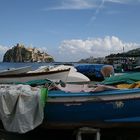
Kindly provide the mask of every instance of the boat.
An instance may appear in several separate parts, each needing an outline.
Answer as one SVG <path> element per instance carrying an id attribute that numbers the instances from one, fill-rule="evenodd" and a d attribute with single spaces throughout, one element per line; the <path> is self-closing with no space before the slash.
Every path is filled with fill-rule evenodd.
<path id="1" fill-rule="evenodd" d="M 120 80 L 118 80 L 111 84 L 111 80 L 114 78 L 109 77 L 109 78 L 100 83 L 95 83 L 92 81 L 85 83 L 81 82 L 81 84 L 77 83 L 71 83 L 70 89 L 68 84 L 62 85 L 59 80 L 59 84 L 51 81 L 50 85 L 45 85 L 40 91 L 40 86 L 33 88 L 28 85 L 28 88 L 22 85 L 12 85 L 9 89 L 9 85 L 5 85 L 8 89 L 7 91 L 2 83 L 1 87 L 1 94 L 2 100 L 6 101 L 7 107 L 10 107 L 8 102 L 5 100 L 9 99 L 5 96 L 9 96 L 10 91 L 13 99 L 13 95 L 21 95 L 15 93 L 20 93 L 19 90 L 25 93 L 25 96 L 20 96 L 24 102 L 27 102 L 27 108 L 29 104 L 32 105 L 30 98 L 34 96 L 36 91 L 42 94 L 40 97 L 43 99 L 38 101 L 43 101 L 43 113 L 43 117 L 42 126 L 48 129 L 76 129 L 82 127 L 102 128 L 123 127 L 133 126 L 135 127 L 140 126 L 140 81 L 140 73 L 132 73 L 128 75 L 113 76 L 119 78 L 120 76 Z M 126 88 L 119 88 L 113 83 L 120 83 L 120 81 L 125 82 L 130 81 L 131 78 L 131 84 Z M 21 108 L 25 115 L 28 123 L 28 119 L 26 116 L 26 112 Z M 31 90 L 34 93 L 30 97 Z M 9 117 L 13 117 L 15 115 L 8 115 Z M 21 107 L 20 102 L 17 103 Z M 32 101 L 33 103 L 37 103 L 33 100 Z M 7 93 L 5 95 L 5 89 Z M 26 96 L 27 100 L 24 100 Z M 16 104 L 17 100 L 14 100 Z M 5 105 L 4 101 L 2 105 Z M 12 113 L 16 113 L 13 110 Z M 33 115 L 32 117 L 33 121 L 34 119 Z M 30 99 L 27 101 L 28 97 Z M 9 97 L 11 101 L 11 97 Z M 29 96 L 27 97 L 28 93 Z M 15 86 L 15 88 L 12 87 Z M 7 114 L 7 108 L 6 111 Z M 22 120 L 23 119 L 19 117 Z M 15 89 L 17 90 L 12 90 Z M 12 130 L 14 129 L 9 129 Z M 15 110 L 15 106 L 14 107 Z"/>
<path id="2" fill-rule="evenodd" d="M 140 66 L 138 65 L 136 66 L 130 71 L 135 72 L 140 72 Z"/>
<path id="3" fill-rule="evenodd" d="M 57 89 L 52 89 L 48 91 L 48 95 L 45 108 L 45 118 L 46 122 L 44 125 L 49 128 L 70 128 L 74 129 L 76 128 L 88 126 L 102 128 L 115 127 L 119 127 L 136 126 L 140 126 L 140 72 L 136 72 L 138 73 L 133 73 L 110 77 L 101 82 L 95 82 L 91 81 L 83 84 L 73 84 L 74 87 L 66 85 L 62 87 L 59 85 Z"/>
<path id="4" fill-rule="evenodd" d="M 25 67 L 11 68 L 5 70 L 1 70 L 0 73 L 0 75 L 8 75 L 15 74 L 28 73 L 26 72 L 31 71 L 32 67 L 30 66 L 23 66 Z"/>
<path id="5" fill-rule="evenodd" d="M 60 80 L 65 82 L 68 76 L 68 74 L 70 70 L 71 69 L 64 69 L 62 70 L 51 71 L 43 72 L 38 72 L 30 73 L 32 72 L 26 73 L 14 74 L 4 75 L 0 75 L 0 82 L 1 84 L 10 83 L 22 83 L 30 81 L 39 80 L 46 79 L 57 82 L 60 81 Z"/>
<path id="6" fill-rule="evenodd" d="M 70 68 L 70 73 L 69 71 L 68 77 L 66 81 L 67 83 L 70 82 L 86 82 L 91 80 L 88 78 L 88 77 L 81 73 L 77 71 L 77 70 L 74 66 L 66 65 L 60 65 L 56 66 L 52 68 L 50 68 L 50 71 L 55 70 L 60 70 L 66 68 Z"/>
<path id="7" fill-rule="evenodd" d="M 40 67 L 34 71 L 32 72 L 39 72 L 52 71 L 56 71 L 66 69 L 70 69 L 70 71 L 67 78 L 65 82 L 68 82 L 66 83 L 71 82 L 86 82 L 91 80 L 86 76 L 83 74 L 79 72 L 78 73 L 76 68 L 73 67 L 75 66 L 65 65 L 58 65 L 56 66 L 42 66 Z"/>
<path id="8" fill-rule="evenodd" d="M 59 83 L 60 85 L 53 83 L 55 82 L 50 81 L 50 85 L 46 85 L 42 87 L 32 87 L 28 85 L 23 85 L 19 84 L 15 85 L 5 84 L 0 85 L 0 89 L 1 94 L 0 98 L 2 102 L 1 111 L 5 111 L 7 118 L 1 117 L 3 122 L 6 126 L 5 127 L 9 131 L 25 133 L 25 128 L 27 128 L 26 132 L 32 129 L 32 125 L 38 116 L 33 114 L 38 110 L 38 114 L 40 118 L 38 125 L 34 124 L 34 128 L 40 125 L 47 129 L 72 129 L 76 130 L 77 128 L 86 127 L 99 128 L 127 127 L 129 126 L 140 127 L 140 82 L 133 83 L 133 87 L 130 83 L 129 88 L 119 88 L 113 85 L 108 85 L 90 82 L 82 83 L 79 87 L 79 83 L 72 83 L 73 86 L 67 87 L 67 84 L 62 86 L 60 80 Z M 23 105 L 28 111 L 23 110 Z M 15 115 L 11 115 L 7 114 L 12 110 L 11 114 Z M 139 89 L 137 85 L 136 85 L 134 89 L 135 84 L 139 84 Z M 21 122 L 25 125 L 20 126 Z M 138 76 L 138 72 L 135 76 L 137 78 Z M 12 106 L 9 105 L 11 101 Z M 21 109 L 20 112 L 17 108 Z M 9 121 L 10 123 L 10 129 L 9 126 Z M 30 106 L 30 111 L 28 110 Z M 43 108 L 43 113 L 41 112 Z M 140 81 L 140 79 L 136 80 Z M 6 102 L 9 100 L 10 102 Z M 30 118 L 26 117 L 29 116 Z M 0 114 L 3 115 L 3 113 Z"/>
<path id="9" fill-rule="evenodd" d="M 44 125 L 46 128 L 57 129 L 63 128 L 74 129 L 87 126 L 90 127 L 99 128 L 120 127 L 125 126 L 138 125 L 138 122 L 140 127 L 140 90 L 139 88 L 133 89 L 112 89 L 107 87 L 103 87 L 104 91 L 95 90 L 87 92 L 83 91 L 79 91 L 72 92 L 60 90 L 52 90 L 48 92 L 48 95 L 46 105 L 44 110 L 45 112 L 45 118 Z M 103 88 L 98 88 L 101 89 Z"/>

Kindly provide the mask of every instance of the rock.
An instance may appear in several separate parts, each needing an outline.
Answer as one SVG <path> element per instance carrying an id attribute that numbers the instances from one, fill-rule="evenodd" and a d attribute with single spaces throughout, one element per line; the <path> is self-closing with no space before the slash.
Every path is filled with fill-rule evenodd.
<path id="1" fill-rule="evenodd" d="M 25 46 L 23 45 L 18 44 L 15 46 L 11 49 L 10 49 L 5 53 L 3 58 L 3 62 L 52 62 L 54 61 L 53 57 L 44 52 L 40 52 L 38 49 L 34 48 L 25 48 Z"/>

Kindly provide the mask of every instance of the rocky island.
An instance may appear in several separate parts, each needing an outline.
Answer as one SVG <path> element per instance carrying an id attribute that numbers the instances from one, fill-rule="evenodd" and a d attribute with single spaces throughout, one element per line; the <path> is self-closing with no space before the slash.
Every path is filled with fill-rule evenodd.
<path id="1" fill-rule="evenodd" d="M 50 55 L 44 52 L 42 52 L 35 48 L 26 48 L 24 45 L 18 44 L 15 46 L 11 48 L 13 49 L 10 49 L 5 53 L 3 58 L 3 62 L 53 62 L 54 60 L 54 58 Z"/>

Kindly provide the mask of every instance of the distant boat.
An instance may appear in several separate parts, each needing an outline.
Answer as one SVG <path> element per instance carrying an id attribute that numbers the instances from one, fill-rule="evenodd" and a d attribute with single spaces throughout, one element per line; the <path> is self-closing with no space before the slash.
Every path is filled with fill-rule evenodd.
<path id="1" fill-rule="evenodd" d="M 14 74 L 4 75 L 0 75 L 0 83 L 11 83 L 26 82 L 36 80 L 49 79 L 47 80 L 56 81 L 54 82 L 60 81 L 60 80 L 65 82 L 68 76 L 70 69 L 65 69 L 61 70 L 51 71 L 43 72 L 27 73 Z"/>
<path id="2" fill-rule="evenodd" d="M 25 67 L 13 68 L 12 68 L 0 71 L 0 75 L 5 75 L 18 74 L 26 73 L 32 69 L 31 66 L 23 66 Z"/>
<path id="3" fill-rule="evenodd" d="M 135 72 L 140 72 L 140 66 L 139 65 L 135 67 L 130 71 Z"/>

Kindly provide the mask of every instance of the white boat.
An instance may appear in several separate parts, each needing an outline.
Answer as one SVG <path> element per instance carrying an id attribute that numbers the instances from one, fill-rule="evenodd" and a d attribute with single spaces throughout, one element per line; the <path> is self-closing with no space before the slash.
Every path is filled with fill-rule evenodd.
<path id="1" fill-rule="evenodd" d="M 51 71 L 44 72 L 28 73 L 14 74 L 4 75 L 0 75 L 0 83 L 13 83 L 26 82 L 30 81 L 37 80 L 47 79 L 55 82 L 59 82 L 60 80 L 64 82 L 65 82 L 68 76 L 70 69 L 65 69 L 61 70 Z"/>
<path id="2" fill-rule="evenodd" d="M 0 71 L 0 75 L 5 75 L 18 74 L 25 73 L 31 70 L 32 69 L 31 66 L 23 66 L 25 67 L 13 68 L 12 68 Z"/>
<path id="3" fill-rule="evenodd" d="M 67 82 L 86 82 L 91 80 L 86 76 L 83 74 L 79 72 L 77 72 L 77 70 L 74 66 L 64 65 L 59 65 L 55 67 L 50 69 L 50 71 L 53 70 L 60 70 L 66 68 L 70 68 L 70 73 L 69 71 L 68 77 L 66 81 Z"/>
<path id="4" fill-rule="evenodd" d="M 42 66 L 37 69 L 38 70 L 32 71 L 35 72 L 41 72 L 50 71 L 54 71 L 66 69 L 70 69 L 70 71 L 66 80 L 66 82 L 86 82 L 91 80 L 86 76 L 83 74 L 79 72 L 77 72 L 76 68 L 73 67 L 75 66 L 63 65 L 59 65 L 57 66 Z"/>

